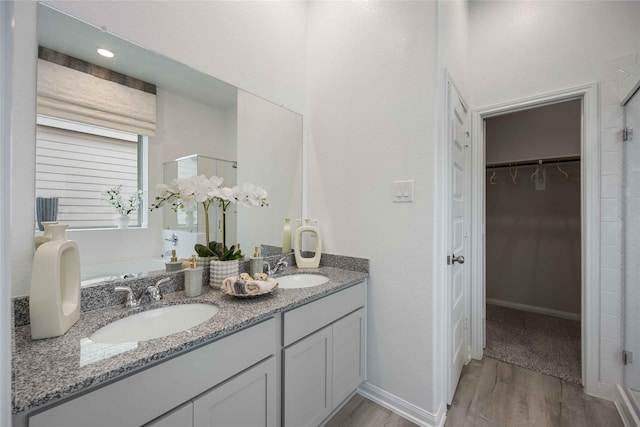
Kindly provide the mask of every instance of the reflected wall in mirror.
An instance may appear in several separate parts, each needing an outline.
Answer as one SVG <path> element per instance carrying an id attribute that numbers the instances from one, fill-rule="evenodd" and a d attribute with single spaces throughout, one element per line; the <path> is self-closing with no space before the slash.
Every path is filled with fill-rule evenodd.
<path id="1" fill-rule="evenodd" d="M 284 218 L 301 218 L 302 204 L 301 166 L 302 162 L 302 116 L 166 57 L 157 54 L 43 4 L 38 4 L 38 42 L 42 46 L 152 84 L 156 86 L 156 135 L 148 137 L 148 158 L 140 160 L 147 163 L 147 198 L 154 198 L 157 183 L 165 182 L 163 164 L 197 153 L 199 157 L 223 159 L 237 163 L 237 183 L 251 182 L 264 187 L 269 193 L 269 207 L 257 209 L 239 209 L 235 228 L 238 242 L 246 249 L 262 244 L 277 246 L 282 245 L 282 223 Z M 164 239 L 168 224 L 161 211 L 148 212 L 148 227 L 123 230 L 85 230 L 68 232 L 69 238 L 78 241 L 83 266 L 146 259 L 159 260 L 162 253 L 171 248 Z M 110 60 L 96 55 L 96 47 L 108 47 L 117 55 Z"/>

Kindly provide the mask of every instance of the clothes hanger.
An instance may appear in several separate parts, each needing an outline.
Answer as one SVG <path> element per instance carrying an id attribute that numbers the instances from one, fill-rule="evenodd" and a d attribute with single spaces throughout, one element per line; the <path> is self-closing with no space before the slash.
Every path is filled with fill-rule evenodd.
<path id="1" fill-rule="evenodd" d="M 518 182 L 517 178 L 518 174 L 518 168 L 519 167 L 515 166 L 515 172 L 512 172 L 512 168 L 510 164 L 509 167 L 509 173 L 511 177 L 513 184 L 517 184 Z"/>
<path id="2" fill-rule="evenodd" d="M 542 160 L 539 160 L 538 163 L 536 170 L 532 173 L 530 178 L 531 182 L 542 182 L 544 181 L 544 177 L 541 171 L 542 164 Z"/>
<path id="3" fill-rule="evenodd" d="M 494 166 L 493 171 L 493 172 L 490 178 L 489 177 L 489 182 L 492 186 L 493 185 L 497 184 L 496 177 L 496 171 Z"/>
<path id="4" fill-rule="evenodd" d="M 569 174 L 560 168 L 560 163 L 558 160 L 557 167 L 558 171 L 564 175 L 567 181 L 568 179 L 569 181 Z"/>

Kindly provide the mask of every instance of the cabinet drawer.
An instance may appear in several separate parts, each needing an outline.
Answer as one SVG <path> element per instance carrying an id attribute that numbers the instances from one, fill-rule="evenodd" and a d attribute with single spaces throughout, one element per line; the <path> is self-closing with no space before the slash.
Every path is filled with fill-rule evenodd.
<path id="1" fill-rule="evenodd" d="M 93 426 L 114 427 L 139 426 L 152 420 L 165 413 L 167 409 L 176 407 L 254 364 L 275 353 L 276 346 L 274 340 L 276 333 L 275 320 L 271 319 L 149 368 L 49 409 L 29 417 L 29 427 L 76 426 L 86 427 Z"/>
<path id="2" fill-rule="evenodd" d="M 348 314 L 365 305 L 365 284 L 363 282 L 290 311 L 284 313 L 284 323 L 283 346 L 287 346 L 296 341 Z"/>

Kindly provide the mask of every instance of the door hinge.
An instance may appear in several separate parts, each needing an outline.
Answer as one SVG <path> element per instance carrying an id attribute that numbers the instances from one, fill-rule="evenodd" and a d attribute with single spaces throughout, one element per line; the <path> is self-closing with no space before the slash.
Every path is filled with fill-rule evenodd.
<path id="1" fill-rule="evenodd" d="M 633 135 L 634 131 L 633 128 L 631 128 L 625 127 L 622 132 L 622 140 L 626 142 L 627 141 L 633 140 Z"/>
<path id="2" fill-rule="evenodd" d="M 464 329 L 468 329 L 469 325 L 469 320 L 466 316 L 464 319 L 464 321 L 463 325 Z"/>
<path id="3" fill-rule="evenodd" d="M 465 138 L 464 147 L 469 147 L 470 145 L 470 134 L 469 132 L 465 132 Z"/>
<path id="4" fill-rule="evenodd" d="M 632 352 L 624 350 L 622 352 L 622 360 L 624 365 L 628 365 L 633 363 L 633 352 Z"/>

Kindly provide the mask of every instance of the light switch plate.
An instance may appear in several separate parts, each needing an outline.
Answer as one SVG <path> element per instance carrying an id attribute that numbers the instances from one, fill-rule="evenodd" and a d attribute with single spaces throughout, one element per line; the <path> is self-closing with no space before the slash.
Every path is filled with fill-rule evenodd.
<path id="1" fill-rule="evenodd" d="M 392 182 L 392 202 L 414 202 L 414 180 L 398 180 Z"/>

